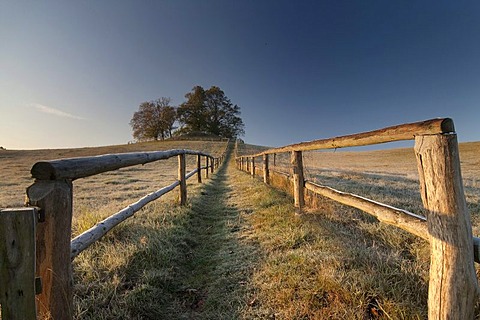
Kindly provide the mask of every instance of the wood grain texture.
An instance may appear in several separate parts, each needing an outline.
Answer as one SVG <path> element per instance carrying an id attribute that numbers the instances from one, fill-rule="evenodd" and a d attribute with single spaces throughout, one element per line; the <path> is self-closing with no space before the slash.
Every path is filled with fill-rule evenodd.
<path id="1" fill-rule="evenodd" d="M 35 292 L 35 229 L 37 214 L 35 208 L 23 208 L 21 209 L 7 209 L 0 211 L 0 304 L 2 305 L 0 318 L 4 319 L 21 320 L 25 319 L 28 320 L 36 319 Z"/>
<path id="2" fill-rule="evenodd" d="M 70 260 L 70 248 L 72 213 L 72 182 L 68 180 L 55 180 L 51 181 L 37 181 L 27 189 L 28 204 L 43 209 L 45 214 L 45 222 L 37 224 L 36 237 L 36 266 L 37 274 L 42 278 L 42 293 L 36 297 L 39 317 L 44 318 L 52 317 L 54 319 L 72 319 L 73 314 L 72 297 L 72 274 Z"/>
<path id="3" fill-rule="evenodd" d="M 269 184 L 270 180 L 269 169 L 269 156 L 268 154 L 264 154 L 263 157 L 263 180 L 265 184 Z"/>
<path id="4" fill-rule="evenodd" d="M 423 204 L 428 211 L 428 228 L 431 238 L 431 254 L 428 305 L 429 319 L 474 319 L 474 309 L 478 296 L 478 285 L 474 265 L 474 255 L 471 224 L 463 189 L 463 184 L 461 175 L 457 139 L 455 134 L 439 134 L 437 135 L 420 136 L 415 139 L 415 149 L 420 179 L 420 187 Z"/>
<path id="5" fill-rule="evenodd" d="M 294 203 L 297 213 L 301 211 L 305 203 L 304 198 L 304 179 L 303 166 L 302 151 L 291 151 L 291 162 L 292 166 L 291 168 L 292 172 L 293 184 L 293 189 Z"/>

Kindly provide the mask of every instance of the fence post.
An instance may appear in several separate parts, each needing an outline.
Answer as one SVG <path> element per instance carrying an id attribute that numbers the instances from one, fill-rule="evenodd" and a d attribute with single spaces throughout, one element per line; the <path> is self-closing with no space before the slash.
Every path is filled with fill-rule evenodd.
<path id="1" fill-rule="evenodd" d="M 179 154 L 178 157 L 178 179 L 180 182 L 179 191 L 180 201 L 180 205 L 184 206 L 186 203 L 187 199 L 187 195 L 186 174 L 186 160 L 185 162 L 186 155 L 184 154 Z"/>
<path id="2" fill-rule="evenodd" d="M 263 157 L 263 179 L 265 184 L 269 184 L 269 156 L 268 154 L 264 154 Z"/>
<path id="3" fill-rule="evenodd" d="M 415 137 L 415 151 L 419 173 L 421 194 L 424 207 L 428 210 L 427 219 L 429 233 L 431 238 L 430 242 L 431 252 L 429 289 L 428 300 L 428 319 L 473 319 L 475 305 L 478 295 L 478 285 L 474 266 L 473 245 L 471 224 L 464 194 L 460 166 L 458 145 L 455 133 L 420 136 Z"/>
<path id="4" fill-rule="evenodd" d="M 17 320 L 15 319 L 36 319 L 35 294 L 35 228 L 37 217 L 37 211 L 33 208 L 24 208 L 20 209 L 8 209 L 0 211 L 0 295 L 1 313 L 0 318 Z"/>
<path id="5" fill-rule="evenodd" d="M 251 176 L 254 177 L 255 177 L 255 157 L 251 157 Z"/>
<path id="6" fill-rule="evenodd" d="M 304 205 L 304 177 L 303 170 L 302 151 L 292 151 L 291 154 L 292 173 L 293 181 L 293 187 L 294 203 L 297 213 L 301 213 L 301 211 Z"/>
<path id="7" fill-rule="evenodd" d="M 273 165 L 275 168 L 276 165 L 276 161 L 277 155 L 275 152 L 273 155 Z"/>
<path id="8" fill-rule="evenodd" d="M 198 183 L 202 183 L 201 170 L 201 156 L 199 153 L 197 156 L 197 179 Z"/>
<path id="9" fill-rule="evenodd" d="M 205 178 L 207 178 L 208 180 L 209 174 L 209 157 L 207 156 L 205 156 L 205 167 L 206 165 L 205 172 Z"/>
<path id="10" fill-rule="evenodd" d="M 42 281 L 42 292 L 37 297 L 38 314 L 40 318 L 67 319 L 72 319 L 73 313 L 72 278 L 70 251 L 72 212 L 72 196 L 73 189 L 71 180 L 38 180 L 27 189 L 28 205 L 41 208 L 46 221 L 37 224 L 36 235 L 36 270 Z"/>
<path id="11" fill-rule="evenodd" d="M 210 165 L 211 163 L 210 168 L 212 174 L 214 171 L 214 158 L 212 157 L 210 157 Z"/>

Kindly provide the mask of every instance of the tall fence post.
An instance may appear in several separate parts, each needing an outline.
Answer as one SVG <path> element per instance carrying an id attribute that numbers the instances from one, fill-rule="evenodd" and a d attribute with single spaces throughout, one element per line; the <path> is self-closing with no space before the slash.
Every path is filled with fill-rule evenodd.
<path id="1" fill-rule="evenodd" d="M 184 206 L 186 204 L 187 200 L 187 195 L 186 174 L 186 156 L 185 154 L 182 154 L 178 155 L 178 179 L 180 182 L 179 191 L 180 201 L 180 205 Z"/>
<path id="2" fill-rule="evenodd" d="M 210 157 L 210 163 L 211 165 L 210 168 L 212 174 L 214 171 L 214 158 L 212 157 Z"/>
<path id="3" fill-rule="evenodd" d="M 475 305 L 478 295 L 478 285 L 474 266 L 473 245 L 471 224 L 464 194 L 456 133 L 419 136 L 415 137 L 415 150 L 420 180 L 421 195 L 424 206 L 428 211 L 427 220 L 430 237 L 431 257 L 428 302 L 428 319 L 473 319 Z"/>
<path id="4" fill-rule="evenodd" d="M 202 183 L 201 168 L 201 156 L 199 153 L 197 156 L 197 179 L 198 183 Z"/>
<path id="5" fill-rule="evenodd" d="M 251 157 L 251 172 L 250 172 L 252 177 L 255 177 L 255 157 Z"/>
<path id="6" fill-rule="evenodd" d="M 37 211 L 33 208 L 24 208 L 20 209 L 8 209 L 0 211 L 0 295 L 1 313 L 0 318 L 4 319 L 21 320 L 25 319 L 29 320 L 36 319 L 35 292 L 35 228 L 37 217 Z"/>
<path id="7" fill-rule="evenodd" d="M 265 184 L 269 184 L 269 156 L 268 154 L 264 154 L 263 157 L 263 180 Z"/>
<path id="8" fill-rule="evenodd" d="M 293 187 L 294 203 L 297 213 L 301 213 L 301 211 L 304 205 L 304 177 L 303 170 L 302 151 L 292 151 L 291 154 L 292 173 L 293 181 Z"/>
<path id="9" fill-rule="evenodd" d="M 207 156 L 205 156 L 205 178 L 207 178 L 208 180 L 209 174 L 209 157 Z"/>
<path id="10" fill-rule="evenodd" d="M 38 314 L 40 318 L 65 319 L 72 319 L 73 313 L 72 276 L 70 252 L 72 213 L 72 196 L 73 189 L 71 179 L 63 180 L 38 180 L 27 189 L 28 205 L 41 208 L 45 221 L 37 224 L 36 235 L 36 270 L 42 281 L 42 292 L 37 297 Z"/>

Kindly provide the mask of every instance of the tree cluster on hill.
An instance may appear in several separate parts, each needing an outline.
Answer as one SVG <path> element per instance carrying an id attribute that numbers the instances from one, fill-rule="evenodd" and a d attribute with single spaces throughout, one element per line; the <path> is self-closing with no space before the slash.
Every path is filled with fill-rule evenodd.
<path id="1" fill-rule="evenodd" d="M 134 113 L 130 124 L 133 130 L 133 137 L 139 141 L 164 139 L 170 137 L 174 134 L 179 135 L 200 132 L 226 138 L 234 138 L 244 134 L 244 125 L 240 115 L 240 109 L 237 105 L 233 105 L 230 100 L 219 87 L 214 86 L 206 90 L 200 86 L 195 86 L 191 91 L 185 95 L 186 101 L 177 107 L 171 106 L 171 98 L 162 97 L 154 101 L 140 103 L 139 110 Z M 179 124 L 179 128 L 173 127 L 176 122 Z"/>

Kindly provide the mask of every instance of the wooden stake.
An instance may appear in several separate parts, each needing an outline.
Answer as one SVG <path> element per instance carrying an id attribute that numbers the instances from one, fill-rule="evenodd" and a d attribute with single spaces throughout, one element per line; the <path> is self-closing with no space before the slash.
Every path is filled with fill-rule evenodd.
<path id="1" fill-rule="evenodd" d="M 250 172 L 252 177 L 256 176 L 255 175 L 255 157 L 251 157 L 251 172 Z"/>
<path id="2" fill-rule="evenodd" d="M 293 191 L 295 208 L 297 209 L 297 213 L 300 213 L 304 205 L 304 179 L 303 170 L 302 151 L 292 151 L 291 154 L 292 173 L 293 181 Z"/>
<path id="3" fill-rule="evenodd" d="M 31 208 L 23 208 L 21 209 L 8 209 L 0 211 L 0 290 L 1 318 L 6 319 L 20 320 L 27 319 L 36 319 L 35 294 L 35 226 L 37 218 L 37 213 L 35 209 Z"/>
<path id="4" fill-rule="evenodd" d="M 197 155 L 197 181 L 198 183 L 202 183 L 201 168 L 201 155 Z"/>
<path id="5" fill-rule="evenodd" d="M 456 134 L 435 134 L 437 135 L 418 136 L 415 140 L 415 150 L 419 172 L 421 193 L 423 203 L 428 212 L 427 220 L 429 232 L 431 236 L 431 253 L 428 310 L 429 319 L 473 319 L 475 305 L 478 295 L 478 285 L 474 265 L 472 233 L 470 218 L 467 208 L 463 189 L 457 140 Z"/>
<path id="6" fill-rule="evenodd" d="M 69 319 L 73 318 L 72 277 L 70 258 L 71 227 L 72 215 L 72 180 L 53 180 L 47 181 L 41 180 L 36 182 L 27 189 L 28 204 L 43 209 L 45 216 L 45 222 L 37 224 L 36 239 L 36 270 L 42 281 L 42 292 L 37 297 L 38 314 L 40 318 Z"/>
<path id="7" fill-rule="evenodd" d="M 179 191 L 180 201 L 180 205 L 184 206 L 185 204 L 186 206 L 187 198 L 187 193 L 186 176 L 185 178 L 186 172 L 186 156 L 185 154 L 181 154 L 179 155 L 178 156 L 178 179 L 180 182 Z"/>
<path id="8" fill-rule="evenodd" d="M 205 172 L 205 176 L 208 180 L 209 174 L 209 158 L 207 155 L 205 158 L 205 167 L 206 165 Z"/>
<path id="9" fill-rule="evenodd" d="M 270 180 L 269 173 L 269 158 L 268 154 L 264 154 L 263 157 L 263 180 L 265 184 L 269 184 Z"/>

